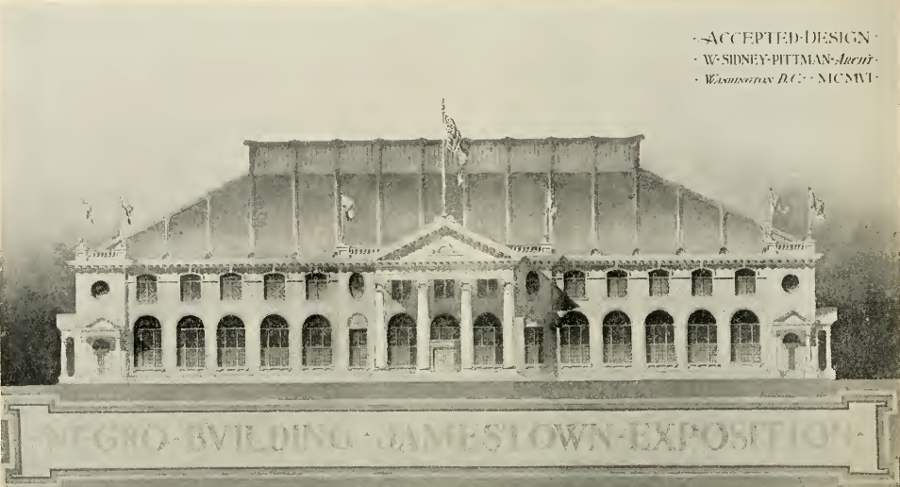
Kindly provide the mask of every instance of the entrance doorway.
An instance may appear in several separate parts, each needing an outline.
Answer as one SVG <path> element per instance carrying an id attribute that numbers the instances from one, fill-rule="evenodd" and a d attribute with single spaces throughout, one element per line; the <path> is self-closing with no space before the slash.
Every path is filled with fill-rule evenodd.
<path id="1" fill-rule="evenodd" d="M 800 341 L 798 336 L 794 333 L 787 333 L 783 339 L 783 343 L 787 350 L 788 354 L 788 370 L 794 370 L 796 367 L 796 350 L 800 345 Z"/>
<path id="2" fill-rule="evenodd" d="M 442 347 L 433 349 L 432 366 L 432 370 L 436 372 L 452 372 L 457 370 L 458 356 L 456 348 Z"/>

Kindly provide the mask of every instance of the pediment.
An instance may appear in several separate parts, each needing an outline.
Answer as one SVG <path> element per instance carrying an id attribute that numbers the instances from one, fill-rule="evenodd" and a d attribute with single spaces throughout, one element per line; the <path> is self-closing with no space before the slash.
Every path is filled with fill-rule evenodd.
<path id="1" fill-rule="evenodd" d="M 83 331 L 88 332 L 118 332 L 119 330 L 117 326 L 111 322 L 102 318 L 95 321 L 84 328 Z"/>
<path id="2" fill-rule="evenodd" d="M 795 311 L 791 311 L 784 315 L 779 318 L 774 320 L 774 324 L 785 325 L 791 325 L 808 324 L 807 320 Z"/>
<path id="3" fill-rule="evenodd" d="M 449 220 L 441 219 L 431 227 L 386 250 L 378 260 L 387 261 L 404 261 L 415 262 L 438 261 L 484 261 L 514 258 L 518 256 L 509 248 L 469 231 Z"/>

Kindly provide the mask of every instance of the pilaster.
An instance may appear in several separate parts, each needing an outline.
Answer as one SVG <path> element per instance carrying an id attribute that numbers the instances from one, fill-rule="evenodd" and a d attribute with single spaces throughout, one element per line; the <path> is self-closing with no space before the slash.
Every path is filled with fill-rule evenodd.
<path id="1" fill-rule="evenodd" d="M 424 370 L 430 369 L 430 330 L 428 298 L 428 281 L 418 282 L 417 289 L 417 324 L 416 328 L 417 340 L 417 368 Z"/>
<path id="2" fill-rule="evenodd" d="M 461 294 L 461 318 L 460 320 L 461 364 L 462 369 L 472 369 L 474 360 L 474 343 L 472 313 L 471 286 L 469 282 L 462 282 L 460 286 Z"/>
<path id="3" fill-rule="evenodd" d="M 375 368 L 379 369 L 383 369 L 387 367 L 387 333 L 385 319 L 385 307 L 384 286 L 380 283 L 375 283 L 375 319 L 373 320 L 376 333 L 373 341 L 374 345 Z"/>
<path id="4" fill-rule="evenodd" d="M 521 336 L 514 336 L 514 329 L 515 312 L 513 292 L 515 283 L 508 281 L 503 283 L 503 308 L 502 331 L 502 342 L 503 364 L 504 368 L 514 368 L 519 361 L 517 355 L 524 355 L 524 329 L 518 330 Z"/>

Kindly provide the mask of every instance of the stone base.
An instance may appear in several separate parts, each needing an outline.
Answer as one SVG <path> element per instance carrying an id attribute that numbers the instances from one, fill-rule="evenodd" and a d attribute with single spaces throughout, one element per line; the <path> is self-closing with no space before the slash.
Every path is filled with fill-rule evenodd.
<path id="1" fill-rule="evenodd" d="M 3 389 L 3 463 L 7 485 L 54 481 L 66 485 L 198 485 L 214 478 L 216 485 L 294 485 L 307 479 L 318 485 L 356 485 L 373 483 L 396 485 L 494 485 L 577 485 L 600 481 L 605 485 L 891 485 L 900 483 L 900 422 L 898 418 L 898 381 L 764 380 L 697 381 L 545 382 L 539 381 L 273 384 L 65 385 Z"/>

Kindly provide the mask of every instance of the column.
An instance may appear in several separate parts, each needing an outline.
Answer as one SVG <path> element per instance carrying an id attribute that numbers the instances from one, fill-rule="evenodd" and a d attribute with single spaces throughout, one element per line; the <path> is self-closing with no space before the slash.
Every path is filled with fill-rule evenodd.
<path id="1" fill-rule="evenodd" d="M 687 350 L 688 346 L 687 339 L 687 318 L 683 319 L 677 319 L 674 326 L 674 333 L 675 331 L 674 341 L 676 352 L 677 368 L 684 370 L 688 368 L 688 355 Z"/>
<path id="2" fill-rule="evenodd" d="M 61 362 L 61 372 L 59 378 L 59 382 L 67 382 L 71 379 L 68 375 L 68 369 L 67 365 L 68 363 L 67 344 L 67 340 L 71 337 L 70 333 L 66 332 L 61 332 L 61 357 L 60 355 Z M 74 346 L 73 348 L 73 356 L 74 354 Z"/>
<path id="3" fill-rule="evenodd" d="M 428 281 L 423 281 L 418 283 L 417 288 L 417 325 L 416 329 L 417 337 L 417 369 L 430 370 L 431 366 L 430 361 L 430 329 L 428 299 Z"/>
<path id="4" fill-rule="evenodd" d="M 464 369 L 472 369 L 474 360 L 474 341 L 472 315 L 471 286 L 469 282 L 462 282 L 460 286 L 461 292 L 461 331 L 460 335 L 461 349 L 461 367 Z M 506 328 L 506 324 L 504 320 L 504 331 Z"/>
<path id="5" fill-rule="evenodd" d="M 387 368 L 387 333 L 385 319 L 385 309 L 384 286 L 380 283 L 375 283 L 375 315 L 374 319 L 375 329 L 374 343 L 375 358 L 374 362 L 375 368 L 382 369 Z"/>
<path id="6" fill-rule="evenodd" d="M 162 363 L 165 371 L 171 373 L 176 371 L 177 367 L 177 322 L 172 319 L 164 319 L 161 325 L 161 335 Z"/>
<path id="7" fill-rule="evenodd" d="M 248 320 L 244 322 L 245 344 L 245 351 L 246 365 L 250 373 L 255 373 L 259 372 L 261 359 L 260 354 L 261 353 L 260 346 L 261 345 L 260 330 L 261 318 L 251 314 Z"/>
<path id="8" fill-rule="evenodd" d="M 638 312 L 635 310 L 628 315 L 634 317 L 631 324 L 632 340 L 632 363 L 635 368 L 643 370 L 646 366 L 646 335 L 644 319 L 648 313 L 644 312 Z"/>
<path id="9" fill-rule="evenodd" d="M 514 357 L 512 363 L 515 368 L 520 371 L 524 371 L 525 367 L 525 339 L 524 341 L 525 323 L 523 317 L 516 317 L 513 322 L 512 339 L 512 353 Z M 504 364 L 506 361 L 506 353 L 504 353 Z"/>
<path id="10" fill-rule="evenodd" d="M 599 313 L 595 310 L 591 310 L 591 314 L 588 315 L 589 319 L 589 335 L 590 357 L 591 368 L 601 367 L 603 363 L 603 353 L 602 318 L 603 314 Z"/>
<path id="11" fill-rule="evenodd" d="M 217 345 L 216 334 L 218 323 L 213 316 L 207 316 L 203 321 L 205 341 L 205 368 L 208 370 L 214 370 L 218 368 L 217 359 Z"/>
<path id="12" fill-rule="evenodd" d="M 717 342 L 718 362 L 722 367 L 726 367 L 729 365 L 731 358 L 731 348 L 730 325 L 727 316 L 720 316 L 716 318 L 717 322 L 716 331 L 717 329 Z"/>
<path id="13" fill-rule="evenodd" d="M 292 371 L 296 373 L 302 370 L 302 324 L 305 314 L 301 313 L 292 317 L 288 324 L 289 326 L 289 364 Z"/>
<path id="14" fill-rule="evenodd" d="M 513 328 L 514 328 L 515 313 L 513 292 L 514 286 L 513 282 L 508 281 L 503 284 L 503 301 L 502 342 L 503 364 L 503 368 L 514 368 L 518 360 L 518 355 L 524 353 L 524 327 L 521 331 L 522 337 L 514 336 Z"/>
<path id="15" fill-rule="evenodd" d="M 832 361 L 832 354 L 831 356 L 832 348 L 832 343 L 830 333 L 830 326 L 823 329 L 826 333 L 826 366 L 825 371 L 833 374 Z"/>

